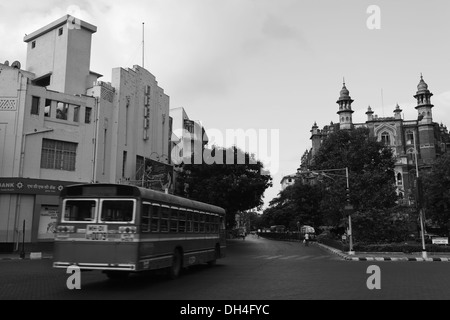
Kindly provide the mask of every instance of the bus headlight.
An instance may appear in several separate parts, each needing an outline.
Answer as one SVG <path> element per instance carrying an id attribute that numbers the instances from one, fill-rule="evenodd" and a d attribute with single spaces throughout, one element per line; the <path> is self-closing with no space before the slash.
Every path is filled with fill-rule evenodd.
<path id="1" fill-rule="evenodd" d="M 119 227 L 119 233 L 130 234 L 136 233 L 137 231 L 137 230 L 136 226 L 123 226 Z"/>
<path id="2" fill-rule="evenodd" d="M 62 233 L 73 233 L 75 229 L 75 227 L 73 226 L 58 226 L 57 228 L 57 232 Z"/>

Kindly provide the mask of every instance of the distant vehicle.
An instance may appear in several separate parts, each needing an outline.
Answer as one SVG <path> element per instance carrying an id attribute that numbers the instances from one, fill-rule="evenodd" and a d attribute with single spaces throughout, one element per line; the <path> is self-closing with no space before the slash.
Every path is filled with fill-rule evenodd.
<path id="1" fill-rule="evenodd" d="M 300 229 L 300 233 L 303 239 L 304 238 L 306 233 L 307 234 L 309 235 L 309 240 L 315 240 L 316 236 L 315 229 L 311 226 L 307 225 L 303 225 Z"/>

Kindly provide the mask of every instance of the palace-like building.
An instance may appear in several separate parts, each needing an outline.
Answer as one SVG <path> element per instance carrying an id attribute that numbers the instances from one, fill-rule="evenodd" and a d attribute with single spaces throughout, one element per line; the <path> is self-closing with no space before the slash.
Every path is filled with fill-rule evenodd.
<path id="1" fill-rule="evenodd" d="M 402 118 L 402 110 L 398 104 L 393 112 L 394 117 L 377 117 L 369 106 L 366 114 L 368 120 L 364 123 L 353 123 L 352 116 L 354 112 L 351 105 L 354 101 L 350 96 L 349 91 L 344 84 L 337 101 L 338 107 L 339 123 L 332 122 L 320 129 L 315 122 L 311 130 L 312 147 L 303 154 L 301 168 L 308 168 L 324 140 L 329 134 L 338 130 L 350 130 L 362 127 L 368 128 L 371 136 L 391 147 L 396 158 L 395 170 L 397 191 L 404 204 L 410 204 L 414 190 L 414 183 L 416 171 L 416 158 L 418 170 L 429 169 L 438 157 L 450 149 L 450 136 L 446 126 L 433 122 L 433 105 L 431 101 L 432 94 L 421 76 L 414 98 L 417 102 L 416 109 L 419 116 L 414 120 L 406 120 Z"/>

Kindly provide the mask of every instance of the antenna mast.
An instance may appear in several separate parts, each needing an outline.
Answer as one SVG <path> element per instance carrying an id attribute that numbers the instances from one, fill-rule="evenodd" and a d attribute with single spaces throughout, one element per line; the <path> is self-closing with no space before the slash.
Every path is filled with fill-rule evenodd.
<path id="1" fill-rule="evenodd" d="M 145 40 L 144 31 L 145 33 L 144 27 L 145 23 L 143 21 L 142 26 L 142 65 L 143 69 L 145 67 L 144 63 L 145 51 Z"/>

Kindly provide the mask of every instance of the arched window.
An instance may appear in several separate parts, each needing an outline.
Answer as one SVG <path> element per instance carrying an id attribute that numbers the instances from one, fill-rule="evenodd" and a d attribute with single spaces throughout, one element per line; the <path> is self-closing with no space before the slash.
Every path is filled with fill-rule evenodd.
<path id="1" fill-rule="evenodd" d="M 381 135 L 381 142 L 386 145 L 390 145 L 391 143 L 390 137 L 389 133 L 385 132 L 384 131 Z"/>
<path id="2" fill-rule="evenodd" d="M 415 144 L 414 143 L 414 133 L 410 130 L 409 129 L 406 133 L 406 144 L 411 145 Z"/>
<path id="3" fill-rule="evenodd" d="M 403 185 L 402 176 L 401 172 L 400 174 L 399 172 L 397 175 L 397 183 L 399 186 Z"/>

